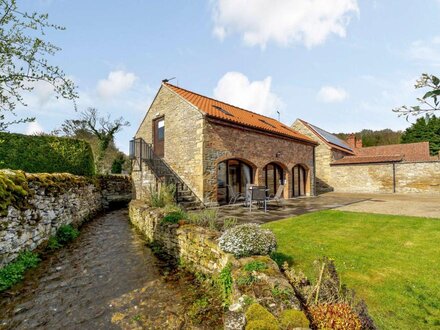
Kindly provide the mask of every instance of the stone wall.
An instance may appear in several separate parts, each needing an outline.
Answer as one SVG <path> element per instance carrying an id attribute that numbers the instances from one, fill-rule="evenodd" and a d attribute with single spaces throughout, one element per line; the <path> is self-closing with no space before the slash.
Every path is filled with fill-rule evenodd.
<path id="1" fill-rule="evenodd" d="M 333 161 L 341 158 L 347 155 L 345 152 L 337 150 L 333 150 L 325 143 L 319 138 L 307 127 L 300 120 L 296 120 L 292 126 L 292 128 L 316 141 L 318 145 L 315 149 L 316 182 L 316 193 L 318 194 L 333 191 L 333 188 L 331 184 L 331 169 L 330 165 Z"/>
<path id="2" fill-rule="evenodd" d="M 415 193 L 440 194 L 440 161 L 434 161 L 432 162 L 409 162 L 395 163 L 394 167 L 395 179 L 393 179 L 393 163 L 378 164 L 336 165 L 331 166 L 331 184 L 336 192 L 377 193 L 393 193 L 394 189 L 396 193 Z"/>
<path id="3" fill-rule="evenodd" d="M 300 164 L 307 168 L 306 195 L 314 195 L 314 166 L 313 151 L 314 145 L 307 143 L 251 130 L 243 127 L 229 125 L 208 120 L 205 122 L 204 157 L 203 161 L 204 171 L 204 199 L 205 203 L 216 202 L 217 188 L 217 167 L 218 163 L 227 159 L 234 158 L 240 159 L 253 167 L 254 173 L 254 183 L 264 185 L 265 182 L 263 173 L 263 169 L 269 162 L 275 162 L 283 168 L 285 175 L 285 187 L 284 196 L 288 197 L 292 197 L 292 169 L 295 165 Z"/>
<path id="4" fill-rule="evenodd" d="M 202 150 L 203 136 L 203 123 L 204 119 L 202 113 L 189 103 L 183 99 L 168 87 L 162 85 L 155 98 L 137 132 L 135 137 L 144 139 L 148 143 L 153 143 L 153 120 L 162 117 L 164 118 L 165 130 L 164 159 L 167 163 L 191 189 L 196 194 L 200 197 L 202 196 L 203 186 Z M 148 169 L 144 169 L 144 171 L 133 177 L 135 185 L 137 190 L 141 191 L 144 183 L 155 183 L 154 178 L 149 176 Z"/>
<path id="5" fill-rule="evenodd" d="M 432 162 L 419 162 L 397 163 L 396 166 L 396 193 L 417 193 L 440 194 L 440 161 L 434 161 Z"/>
<path id="6" fill-rule="evenodd" d="M 166 252 L 166 253 L 190 266 L 194 269 L 203 273 L 212 275 L 218 273 L 231 260 L 232 256 L 220 250 L 215 240 L 218 233 L 209 230 L 205 228 L 188 225 L 179 226 L 178 224 L 159 224 L 164 215 L 160 209 L 154 209 L 145 205 L 143 202 L 135 200 L 130 203 L 129 210 L 130 220 L 134 226 L 140 230 L 148 240 L 160 244 Z"/>
<path id="7" fill-rule="evenodd" d="M 55 234 L 60 226 L 70 224 L 78 226 L 104 208 L 111 207 L 114 202 L 128 202 L 131 198 L 131 179 L 127 176 L 105 176 L 93 179 L 67 174 L 25 174 L 20 171 L 11 171 L 7 170 L 1 172 L 2 177 L 9 180 L 9 188 L 5 191 L 10 198 L 7 208 L 0 214 L 0 267 L 14 260 L 22 250 L 33 250 L 46 243 L 50 237 Z"/>

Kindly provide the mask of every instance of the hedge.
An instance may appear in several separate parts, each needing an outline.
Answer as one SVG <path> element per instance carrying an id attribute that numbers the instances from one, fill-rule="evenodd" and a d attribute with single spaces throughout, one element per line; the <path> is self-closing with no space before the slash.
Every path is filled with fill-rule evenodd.
<path id="1" fill-rule="evenodd" d="M 87 142 L 70 138 L 49 136 L 33 136 L 11 133 L 0 132 L 0 168 L 7 168 L 15 170 L 22 170 L 29 173 L 61 173 L 65 172 L 73 174 L 90 176 L 95 174 L 94 160 L 92 150 L 90 146 Z"/>

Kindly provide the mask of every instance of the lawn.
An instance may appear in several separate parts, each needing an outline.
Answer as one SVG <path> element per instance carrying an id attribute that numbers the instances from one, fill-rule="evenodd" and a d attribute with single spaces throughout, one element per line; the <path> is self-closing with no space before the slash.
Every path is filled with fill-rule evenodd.
<path id="1" fill-rule="evenodd" d="M 334 258 L 343 283 L 356 290 L 357 294 L 367 302 L 370 312 L 380 329 L 440 329 L 440 219 L 434 219 L 361 213 L 334 211 L 322 211 L 273 222 L 264 225 L 275 233 L 278 243 L 278 251 L 292 256 L 295 267 L 304 271 L 309 277 L 313 278 L 312 261 L 322 256 Z"/>

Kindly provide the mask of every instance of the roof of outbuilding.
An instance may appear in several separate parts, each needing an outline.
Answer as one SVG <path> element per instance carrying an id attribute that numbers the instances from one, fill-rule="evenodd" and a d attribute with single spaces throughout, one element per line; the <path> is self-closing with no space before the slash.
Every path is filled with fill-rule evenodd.
<path id="1" fill-rule="evenodd" d="M 309 130 L 331 148 L 343 151 L 350 154 L 354 155 L 354 152 L 352 148 L 344 141 L 333 134 L 330 133 L 301 119 L 298 119 L 299 121 L 309 128 Z"/>
<path id="2" fill-rule="evenodd" d="M 196 93 L 168 83 L 164 82 L 163 85 L 169 88 L 208 116 L 216 119 L 268 132 L 285 137 L 291 138 L 313 144 L 317 144 L 314 140 L 300 133 L 272 118 L 261 115 L 254 112 L 237 107 Z"/>
<path id="3" fill-rule="evenodd" d="M 356 164 L 377 163 L 381 163 L 398 162 L 403 160 L 402 156 L 400 155 L 379 155 L 377 156 L 347 156 L 335 161 L 330 164 L 333 165 L 337 165 Z"/>
<path id="4" fill-rule="evenodd" d="M 370 147 L 356 148 L 355 150 L 356 156 L 381 156 L 400 155 L 404 161 L 427 161 L 432 160 L 429 150 L 429 142 L 420 142 L 418 143 L 398 144 L 378 146 Z"/>

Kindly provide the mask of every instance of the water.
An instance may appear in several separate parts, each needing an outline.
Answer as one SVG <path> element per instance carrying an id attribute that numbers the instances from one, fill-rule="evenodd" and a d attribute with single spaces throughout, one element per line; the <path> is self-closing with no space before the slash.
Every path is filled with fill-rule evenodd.
<path id="1" fill-rule="evenodd" d="M 184 276 L 169 281 L 164 278 L 162 265 L 146 246 L 144 240 L 129 224 L 127 209 L 110 212 L 81 227 L 81 234 L 74 242 L 50 255 L 35 269 L 28 272 L 24 281 L 10 290 L 0 294 L 0 329 L 6 329 L 137 329 L 186 329 L 185 316 L 184 289 L 186 285 Z"/>

